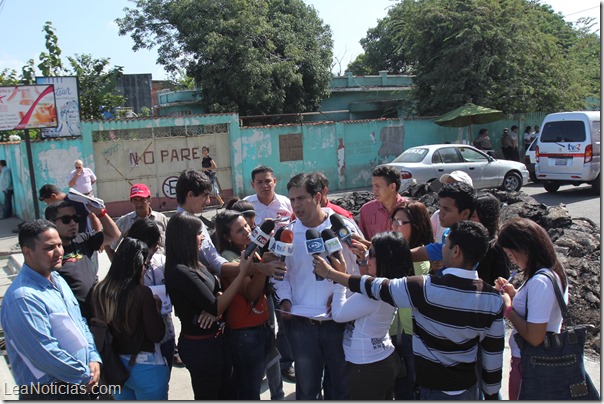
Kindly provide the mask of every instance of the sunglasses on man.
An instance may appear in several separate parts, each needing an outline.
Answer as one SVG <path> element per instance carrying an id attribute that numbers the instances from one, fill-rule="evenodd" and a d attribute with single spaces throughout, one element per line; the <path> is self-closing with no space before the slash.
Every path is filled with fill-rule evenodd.
<path id="1" fill-rule="evenodd" d="M 66 216 L 61 216 L 56 218 L 55 221 L 60 219 L 63 224 L 69 224 L 72 220 L 76 223 L 79 223 L 80 219 L 81 218 L 77 215 L 69 216 L 71 215 L 64 215 Z"/>

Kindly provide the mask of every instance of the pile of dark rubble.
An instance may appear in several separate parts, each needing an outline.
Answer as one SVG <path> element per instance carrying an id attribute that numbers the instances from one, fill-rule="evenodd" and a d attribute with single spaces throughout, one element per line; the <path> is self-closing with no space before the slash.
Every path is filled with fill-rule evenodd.
<path id="1" fill-rule="evenodd" d="M 571 218 L 567 210 L 561 205 L 551 207 L 541 203 L 523 192 L 507 192 L 496 189 L 484 190 L 491 193 L 501 201 L 502 205 L 500 219 L 502 223 L 511 218 L 519 216 L 533 220 L 545 228 L 554 243 L 559 259 L 566 271 L 569 283 L 569 307 L 572 317 L 576 324 L 587 324 L 595 326 L 589 330 L 586 346 L 586 352 L 600 355 L 600 326 L 601 322 L 600 301 L 600 228 L 589 218 Z M 416 185 L 402 192 L 403 196 L 423 202 L 431 214 L 438 209 L 437 196 L 427 185 Z M 373 199 L 372 192 L 358 191 L 332 201 L 350 211 L 358 218 L 360 207 L 365 203 Z M 513 282 L 520 285 L 522 276 L 518 274 Z"/>

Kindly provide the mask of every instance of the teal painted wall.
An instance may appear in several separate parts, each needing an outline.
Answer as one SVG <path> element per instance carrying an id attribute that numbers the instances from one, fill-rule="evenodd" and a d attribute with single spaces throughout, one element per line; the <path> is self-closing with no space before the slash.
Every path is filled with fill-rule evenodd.
<path id="1" fill-rule="evenodd" d="M 409 147 L 426 144 L 450 142 L 457 143 L 459 134 L 459 129 L 440 127 L 427 118 L 396 119 L 311 123 L 299 125 L 284 125 L 240 128 L 238 114 L 215 114 L 183 117 L 147 118 L 82 122 L 83 137 L 71 139 L 50 139 L 32 143 L 36 183 L 37 190 L 45 183 L 52 183 L 67 191 L 69 175 L 75 159 L 82 159 L 85 165 L 96 171 L 97 167 L 94 160 L 92 137 L 93 131 L 116 129 L 129 129 L 227 123 L 229 128 L 233 193 L 240 196 L 252 194 L 250 174 L 253 168 L 261 164 L 271 166 L 277 175 L 277 193 L 286 194 L 286 182 L 295 174 L 306 171 L 323 171 L 329 179 L 331 191 L 368 187 L 371 182 L 371 172 L 376 165 L 392 161 L 396 156 Z M 6 159 L 13 172 L 13 181 L 15 185 L 15 214 L 24 219 L 32 219 L 34 215 L 34 203 L 38 203 L 43 217 L 45 205 L 37 200 L 37 195 L 32 195 L 24 141 L 16 144 L 0 143 L 0 159 Z M 495 150 L 500 154 L 500 136 L 504 127 L 519 126 L 521 135 L 525 126 L 540 125 L 546 113 L 532 113 L 520 115 L 501 121 L 473 127 L 473 139 L 477 136 L 478 131 L 482 126 L 489 130 Z M 281 161 L 279 146 L 279 135 L 301 134 L 303 159 L 294 161 Z M 467 138 L 467 128 L 462 129 L 463 140 Z"/>

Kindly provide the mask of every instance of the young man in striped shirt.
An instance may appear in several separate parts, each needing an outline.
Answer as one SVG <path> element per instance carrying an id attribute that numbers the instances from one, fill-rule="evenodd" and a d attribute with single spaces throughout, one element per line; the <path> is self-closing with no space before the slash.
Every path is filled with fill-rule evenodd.
<path id="1" fill-rule="evenodd" d="M 505 329 L 502 308 L 503 302 L 500 292 L 480 279 L 474 268 L 487 251 L 488 243 L 487 230 L 479 223 L 463 220 L 452 225 L 442 250 L 445 269 L 442 276 L 425 275 L 394 279 L 352 276 L 345 273 L 345 266 L 333 259 L 338 270 L 336 271 L 320 257 L 314 259 L 316 266 L 315 272 L 319 275 L 347 286 L 351 291 L 363 294 L 373 299 L 385 301 L 394 306 L 412 308 L 414 316 L 413 346 L 417 380 L 421 399 L 432 400 L 477 400 L 479 395 L 476 365 L 479 345 L 482 359 L 482 388 L 486 399 L 497 399 L 501 383 Z"/>

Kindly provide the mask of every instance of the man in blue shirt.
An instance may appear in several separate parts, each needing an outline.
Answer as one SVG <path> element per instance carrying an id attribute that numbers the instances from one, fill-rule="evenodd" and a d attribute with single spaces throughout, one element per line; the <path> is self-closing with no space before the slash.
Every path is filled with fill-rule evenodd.
<path id="1" fill-rule="evenodd" d="M 20 399 L 87 399 L 89 393 L 99 380 L 101 360 L 88 327 L 82 316 L 75 296 L 65 281 L 56 271 L 62 266 L 63 250 L 61 239 L 54 225 L 50 222 L 41 219 L 23 223 L 19 233 L 19 241 L 25 261 L 22 269 L 9 287 L 3 299 L 0 319 L 5 335 L 7 352 L 15 379 L 19 387 Z"/>
<path id="2" fill-rule="evenodd" d="M 475 199 L 474 189 L 468 184 L 464 182 L 457 182 L 445 185 L 438 191 L 439 203 L 439 217 L 440 223 L 443 228 L 449 228 L 454 224 L 463 220 L 469 220 L 474 211 Z M 442 249 L 449 231 L 447 229 L 443 234 L 442 239 L 424 246 L 411 249 L 412 258 L 414 262 L 430 260 L 431 261 L 443 261 Z M 445 268 L 438 268 L 440 273 Z"/>

